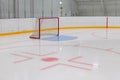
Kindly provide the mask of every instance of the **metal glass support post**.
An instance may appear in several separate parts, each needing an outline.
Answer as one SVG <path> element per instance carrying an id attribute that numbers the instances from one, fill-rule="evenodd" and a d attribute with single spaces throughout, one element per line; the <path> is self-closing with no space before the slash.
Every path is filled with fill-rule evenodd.
<path id="1" fill-rule="evenodd" d="M 63 12 L 63 4 L 62 0 L 60 0 L 59 5 L 60 3 L 60 15 L 62 18 L 63 14 L 62 16 Z"/>

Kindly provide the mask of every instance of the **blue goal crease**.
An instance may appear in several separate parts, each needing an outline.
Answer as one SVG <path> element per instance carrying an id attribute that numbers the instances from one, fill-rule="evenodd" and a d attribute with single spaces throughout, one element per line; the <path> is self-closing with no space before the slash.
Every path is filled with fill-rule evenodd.
<path id="1" fill-rule="evenodd" d="M 73 40 L 77 38 L 78 37 L 70 36 L 53 36 L 55 37 L 50 37 L 44 38 L 41 40 L 53 41 L 60 41 Z"/>

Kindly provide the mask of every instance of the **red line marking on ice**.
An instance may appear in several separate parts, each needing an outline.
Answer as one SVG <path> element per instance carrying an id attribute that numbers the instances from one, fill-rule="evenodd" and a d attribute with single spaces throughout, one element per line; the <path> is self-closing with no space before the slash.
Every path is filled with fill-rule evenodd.
<path id="1" fill-rule="evenodd" d="M 28 42 L 30 40 L 21 40 L 23 41 L 19 41 L 9 42 L 4 44 L 0 44 L 0 46 L 6 46 L 12 44 L 20 43 L 24 42 Z"/>
<path id="2" fill-rule="evenodd" d="M 40 45 L 25 45 L 23 46 L 14 46 L 12 47 L 0 48 L 0 50 L 5 50 L 9 49 L 18 48 L 29 47 L 38 46 Z"/>
<path id="3" fill-rule="evenodd" d="M 92 69 L 81 67 L 80 67 L 72 65 L 60 63 L 55 64 L 50 66 L 44 67 L 46 68 L 41 68 L 41 70 L 45 70 L 58 66 L 62 66 L 71 67 L 79 69 L 86 70 L 90 71 Z"/>
<path id="4" fill-rule="evenodd" d="M 56 54 L 56 52 L 53 52 L 45 54 L 37 54 L 29 52 L 22 52 L 23 54 L 27 54 L 37 56 L 48 56 L 49 55 Z"/>
<path id="5" fill-rule="evenodd" d="M 106 51 L 106 49 L 94 47 L 86 46 L 80 46 L 80 47 L 93 49 L 99 50 Z"/>
<path id="6" fill-rule="evenodd" d="M 80 58 L 84 58 L 81 56 L 77 56 L 79 57 L 75 57 L 67 61 L 72 61 L 77 59 Z"/>
<path id="7" fill-rule="evenodd" d="M 0 50 L 4 50 L 16 48 L 22 48 L 20 47 L 24 48 L 22 47 L 28 47 L 32 45 L 28 45 L 26 46 L 16 46 L 3 48 L 0 48 Z"/>
<path id="8" fill-rule="evenodd" d="M 112 48 L 109 48 L 105 50 L 109 51 L 112 51 L 114 49 Z"/>
<path id="9" fill-rule="evenodd" d="M 26 47 L 38 46 L 40 45 L 28 45 L 26 46 L 17 46 L 4 48 L 0 48 L 0 50 L 5 50 L 15 48 L 19 48 L 23 47 L 21 48 Z M 77 45 L 79 46 L 75 46 L 76 47 L 80 47 L 93 49 L 105 51 L 107 51 L 106 49 L 94 47 L 88 46 Z M 110 50 L 112 51 L 108 51 L 109 52 L 113 51 L 111 52 L 119 55 L 120 55 L 120 52 L 114 51 Z M 64 46 L 72 46 L 74 45 L 61 45 Z M 44 46 L 50 46 L 48 45 L 41 45 Z"/>
<path id="10" fill-rule="evenodd" d="M 109 52 L 114 53 L 120 55 L 120 52 L 116 52 L 116 51 L 109 50 Z"/>
<path id="11" fill-rule="evenodd" d="M 60 63 L 60 65 L 71 67 L 81 69 L 86 70 L 90 70 L 88 71 L 92 70 L 92 69 L 81 67 L 71 65 L 67 64 Z"/>
<path id="12" fill-rule="evenodd" d="M 77 59 L 82 58 L 82 56 L 78 56 L 80 57 L 76 57 L 69 60 L 67 61 L 79 64 L 88 65 L 89 66 L 93 66 L 93 64 L 82 62 L 74 61 Z"/>
<path id="13" fill-rule="evenodd" d="M 78 44 L 74 45 L 74 47 L 79 47 L 80 45 L 81 44 Z"/>
<path id="14" fill-rule="evenodd" d="M 32 59 L 30 59 L 29 57 L 29 59 L 25 59 L 13 62 L 16 63 L 14 64 L 24 62 Z"/>
<path id="15" fill-rule="evenodd" d="M 96 32 L 91 33 L 92 36 L 97 37 L 102 39 L 106 39 L 106 37 L 99 36 L 94 33 Z"/>
<path id="16" fill-rule="evenodd" d="M 59 63 L 52 65 L 42 68 L 41 69 L 41 70 L 45 70 L 51 68 L 59 65 Z"/>
<path id="17" fill-rule="evenodd" d="M 120 55 L 120 52 L 114 51 L 111 49 L 111 50 L 100 48 L 87 46 L 78 46 L 80 47 L 93 49 L 104 51 L 105 51 L 116 54 Z"/>
<path id="18" fill-rule="evenodd" d="M 12 55 L 24 58 L 26 59 L 19 60 L 14 62 L 15 63 L 19 63 L 23 62 L 34 59 L 32 57 L 28 57 L 23 55 L 16 54 L 12 54 Z"/>

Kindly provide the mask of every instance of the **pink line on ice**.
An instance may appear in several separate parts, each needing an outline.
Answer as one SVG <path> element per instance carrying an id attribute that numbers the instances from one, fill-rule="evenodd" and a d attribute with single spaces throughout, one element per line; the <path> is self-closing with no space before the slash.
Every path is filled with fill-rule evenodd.
<path id="1" fill-rule="evenodd" d="M 23 54 L 27 54 L 37 56 L 46 56 L 54 54 L 56 54 L 56 52 L 52 52 L 45 54 L 37 54 L 29 52 L 22 52 Z"/>
<path id="2" fill-rule="evenodd" d="M 67 61 L 75 63 L 80 64 L 91 66 L 93 66 L 93 64 L 82 62 L 74 61 L 80 58 L 82 58 L 82 56 L 78 56 L 78 57 L 73 58 Z"/>
<path id="3" fill-rule="evenodd" d="M 79 69 L 86 70 L 90 71 L 92 69 L 81 67 L 72 65 L 60 63 L 58 63 L 56 64 L 42 68 L 41 69 L 41 70 L 45 70 L 58 66 L 63 66 L 75 68 Z"/>
<path id="4" fill-rule="evenodd" d="M 12 54 L 12 55 L 24 58 L 26 58 L 21 60 L 15 61 L 14 62 L 15 64 L 18 63 L 24 62 L 30 60 L 34 59 L 33 58 L 22 55 L 16 54 Z"/>

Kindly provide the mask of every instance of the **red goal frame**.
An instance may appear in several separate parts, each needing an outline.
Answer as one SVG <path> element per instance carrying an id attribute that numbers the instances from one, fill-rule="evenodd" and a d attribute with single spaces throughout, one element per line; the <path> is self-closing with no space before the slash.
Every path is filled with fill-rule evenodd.
<path id="1" fill-rule="evenodd" d="M 57 31 L 58 31 L 56 36 L 59 36 L 59 32 L 60 28 L 59 30 L 60 26 L 60 24 L 59 20 L 60 22 L 59 17 L 46 17 L 44 18 L 38 18 L 38 23 L 39 21 L 38 25 L 39 29 L 38 27 L 38 34 L 39 32 L 38 36 L 40 37 L 34 37 L 30 36 L 31 39 L 41 39 L 41 20 L 46 19 L 57 19 Z"/>

